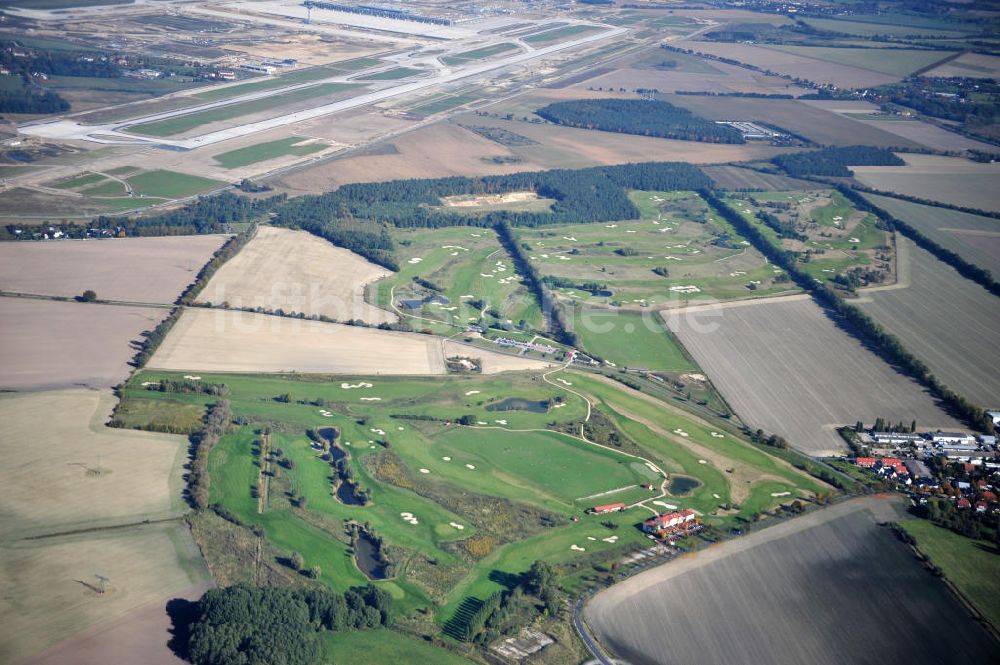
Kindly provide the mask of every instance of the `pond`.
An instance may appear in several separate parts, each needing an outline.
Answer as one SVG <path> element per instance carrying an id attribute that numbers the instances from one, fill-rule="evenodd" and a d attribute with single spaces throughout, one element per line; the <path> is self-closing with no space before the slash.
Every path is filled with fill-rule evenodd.
<path id="1" fill-rule="evenodd" d="M 379 542 L 366 531 L 360 530 L 355 550 L 355 560 L 358 567 L 369 579 L 376 580 L 387 579 L 387 566 L 381 555 Z"/>
<path id="2" fill-rule="evenodd" d="M 687 476 L 671 476 L 671 478 L 668 490 L 672 495 L 683 495 L 688 494 L 695 489 L 701 486 L 701 481 Z"/>
<path id="3" fill-rule="evenodd" d="M 487 411 L 527 411 L 535 413 L 547 413 L 549 409 L 549 402 L 546 400 L 532 400 L 516 397 L 511 397 L 499 402 L 485 406 Z"/>
<path id="4" fill-rule="evenodd" d="M 592 296 L 599 297 L 611 297 L 613 294 L 613 292 L 609 290 L 596 290 L 590 292 Z"/>
<path id="5" fill-rule="evenodd" d="M 329 450 L 333 464 L 340 461 L 348 456 L 345 451 L 337 446 L 331 445 Z"/>
<path id="6" fill-rule="evenodd" d="M 450 304 L 450 300 L 444 296 L 438 295 L 433 295 L 420 299 L 411 299 L 401 300 L 400 304 L 404 307 L 410 310 L 419 310 L 426 304 L 435 303 L 443 305 L 447 305 Z"/>
<path id="7" fill-rule="evenodd" d="M 318 435 L 328 441 L 332 443 L 336 439 L 337 435 L 337 430 L 333 427 L 322 427 L 317 430 Z"/>

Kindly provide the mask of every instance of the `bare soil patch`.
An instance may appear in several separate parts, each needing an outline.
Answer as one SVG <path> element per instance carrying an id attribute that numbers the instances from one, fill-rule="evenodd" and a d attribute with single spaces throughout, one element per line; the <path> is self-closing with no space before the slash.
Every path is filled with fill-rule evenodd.
<path id="1" fill-rule="evenodd" d="M 214 275 L 200 295 L 199 301 L 217 304 L 225 302 L 234 307 L 256 307 L 315 315 L 324 315 L 339 320 L 360 319 L 368 323 L 392 322 L 397 320 L 396 315 L 364 302 L 365 285 L 392 273 L 348 250 L 337 247 L 325 240 L 306 232 L 264 226 L 259 228 L 255 237 Z"/>
<path id="2" fill-rule="evenodd" d="M 124 380 L 132 370 L 129 364 L 144 331 L 152 330 L 168 313 L 169 309 L 91 304 L 6 297 L 0 299 L 0 390 L 36 390 L 84 386 L 92 388 L 109 388 Z"/>
<path id="3" fill-rule="evenodd" d="M 0 289 L 5 291 L 69 297 L 78 295 L 87 289 L 95 290 L 99 298 L 131 302 L 172 303 L 196 277 L 198 272 L 228 237 L 221 235 L 196 235 L 190 236 L 0 243 Z"/>
<path id="4" fill-rule="evenodd" d="M 906 422 L 916 418 L 920 427 L 948 429 L 961 426 L 941 410 L 921 386 L 896 371 L 838 327 L 810 299 L 758 300 L 706 312 L 666 315 L 667 322 L 735 411 L 749 424 L 783 436 L 794 446 L 815 455 L 836 454 L 847 448 L 833 428 L 860 420 L 871 422 L 878 416 Z"/>

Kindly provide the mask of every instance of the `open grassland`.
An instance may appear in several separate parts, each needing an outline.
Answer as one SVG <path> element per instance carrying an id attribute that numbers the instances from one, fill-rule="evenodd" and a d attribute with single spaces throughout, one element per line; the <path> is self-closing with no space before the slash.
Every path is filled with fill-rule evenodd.
<path id="1" fill-rule="evenodd" d="M 602 224 L 560 225 L 518 230 L 516 235 L 529 252 L 529 258 L 540 273 L 553 280 L 554 292 L 587 315 L 590 305 L 622 307 L 631 309 L 673 307 L 708 298 L 723 300 L 787 291 L 787 284 L 774 281 L 780 274 L 727 223 L 712 212 L 698 195 L 690 192 L 635 192 L 629 196 L 641 212 L 641 219 Z"/>
<path id="2" fill-rule="evenodd" d="M 957 58 L 927 72 L 926 76 L 941 77 L 993 78 L 1000 76 L 1000 57 L 981 53 L 969 53 L 963 54 Z"/>
<path id="3" fill-rule="evenodd" d="M 1000 220 L 927 205 L 923 205 L 885 196 L 862 194 L 865 198 L 895 217 L 909 224 L 943 247 L 955 252 L 971 263 L 995 273 L 1000 269 Z"/>
<path id="4" fill-rule="evenodd" d="M 853 167 L 856 179 L 869 187 L 914 197 L 985 210 L 1000 211 L 1000 200 L 994 191 L 1000 169 L 1000 165 L 979 163 L 961 158 L 926 155 L 904 154 L 903 158 L 907 165 L 892 167 Z"/>
<path id="5" fill-rule="evenodd" d="M 887 49 L 823 47 L 811 46 L 779 45 L 769 47 L 783 52 L 815 59 L 823 62 L 867 69 L 898 77 L 905 77 L 914 72 L 946 58 L 950 53 L 935 51 L 893 48 Z"/>
<path id="6" fill-rule="evenodd" d="M 0 244 L 0 291 L 68 297 L 77 296 L 87 289 L 94 290 L 100 299 L 134 302 L 172 303 L 195 278 L 198 272 L 225 240 L 221 235 L 58 241 L 42 243 L 28 242 Z"/>
<path id="7" fill-rule="evenodd" d="M 227 169 L 232 169 L 289 155 L 296 156 L 303 156 L 318 152 L 328 147 L 326 143 L 312 140 L 296 136 L 262 143 L 218 154 L 214 158 L 220 165 Z"/>
<path id="8" fill-rule="evenodd" d="M 792 132 L 824 145 L 846 146 L 862 144 L 883 147 L 920 147 L 918 143 L 881 129 L 860 123 L 845 116 L 804 101 L 781 99 L 762 99 L 731 97 L 706 97 L 682 95 L 663 95 L 664 100 L 690 110 L 696 114 L 711 120 L 730 120 L 734 118 L 760 121 Z"/>
<path id="9" fill-rule="evenodd" d="M 424 641 L 391 630 L 345 631 L 337 633 L 327 632 L 322 635 L 328 658 L 340 665 L 366 665 L 400 663 L 433 663 L 437 665 L 471 665 L 472 662 L 459 655 L 431 645 Z"/>
<path id="10" fill-rule="evenodd" d="M 819 59 L 820 53 L 813 54 L 815 57 L 795 52 L 785 52 L 783 47 L 774 47 L 748 44 L 704 42 L 696 41 L 680 41 L 672 44 L 681 48 L 689 48 L 699 52 L 732 59 L 768 70 L 820 83 L 832 84 L 843 88 L 855 88 L 881 85 L 898 81 L 900 76 L 889 74 L 854 64 L 847 64 Z"/>
<path id="11" fill-rule="evenodd" d="M 944 584 L 918 563 L 908 549 L 865 508 L 884 499 L 851 501 L 714 547 L 644 573 L 599 594 L 586 607 L 584 616 L 601 641 L 620 657 L 638 665 L 688 663 L 743 664 L 749 661 L 793 665 L 806 662 L 824 665 L 864 661 L 887 630 L 907 637 L 893 646 L 894 661 L 928 665 L 960 659 L 990 659 L 997 649 L 993 638 L 973 620 Z M 942 612 L 953 618 L 947 631 L 937 629 Z M 782 626 L 782 637 L 775 639 L 775 626 Z M 881 514 L 886 507 L 874 506 Z"/>
<path id="12" fill-rule="evenodd" d="M 864 37 L 870 37 L 878 35 L 886 35 L 896 37 L 910 37 L 914 36 L 927 37 L 933 37 L 942 36 L 951 38 L 960 37 L 969 33 L 953 29 L 904 25 L 896 25 L 884 23 L 871 23 L 859 21 L 818 18 L 810 17 L 803 22 L 818 29 Z"/>
<path id="13" fill-rule="evenodd" d="M 184 133 L 206 124 L 234 119 L 243 116 L 266 111 L 280 112 L 281 107 L 336 94 L 358 87 L 352 84 L 326 83 L 277 94 L 260 99 L 234 103 L 206 110 L 177 115 L 166 119 L 133 125 L 127 129 L 135 133 L 149 136 L 164 137 Z"/>
<path id="14" fill-rule="evenodd" d="M 451 110 L 472 102 L 476 101 L 477 97 L 469 95 L 440 95 L 429 99 L 421 100 L 421 103 L 411 109 L 412 112 L 423 115 L 431 115 Z"/>
<path id="15" fill-rule="evenodd" d="M 534 330 L 543 327 L 542 314 L 536 298 L 522 283 L 522 277 L 516 273 L 513 264 L 491 228 L 454 227 L 445 229 L 398 229 L 393 232 L 394 239 L 401 248 L 399 252 L 405 258 L 399 270 L 377 283 L 377 301 L 382 307 L 396 311 L 415 328 L 434 327 L 438 321 L 449 331 L 483 319 L 488 323 L 507 322 L 518 326 L 522 321 Z M 416 282 L 415 278 L 427 280 L 442 290 L 436 291 Z M 447 301 L 427 300 L 438 295 Z"/>
<path id="16" fill-rule="evenodd" d="M 986 408 L 993 407 L 1000 392 L 1000 378 L 989 363 L 983 363 L 1000 345 L 1000 300 L 979 285 L 962 277 L 955 270 L 901 235 L 896 242 L 902 246 L 899 252 L 900 260 L 909 262 L 905 283 L 901 280 L 898 288 L 877 289 L 863 294 L 859 304 L 890 332 L 896 335 L 947 385 Z"/>
<path id="17" fill-rule="evenodd" d="M 368 323 L 392 322 L 398 319 L 392 313 L 366 303 L 363 297 L 366 285 L 392 273 L 351 252 L 307 232 L 261 226 L 252 240 L 214 275 L 200 295 L 199 300 L 216 304 L 227 303 L 233 307 L 280 309 L 287 313 L 300 312 L 308 316 L 323 315 L 341 321 L 359 319 Z"/>
<path id="18" fill-rule="evenodd" d="M 159 169 L 151 171 L 146 171 L 127 178 L 129 184 L 139 197 L 181 198 L 188 197 L 211 190 L 226 186 L 224 182 L 204 177 L 167 170 Z"/>
<path id="19" fill-rule="evenodd" d="M 110 392 L 78 389 L 3 396 L 0 400 L 0 439 L 7 463 L 0 474 L 5 491 L 5 509 L 0 524 L 0 539 L 7 540 L 57 531 L 71 526 L 75 529 L 174 516 L 185 511 L 180 492 L 182 468 L 188 442 L 183 436 L 119 430 L 104 427 L 115 402 Z"/>
<path id="20" fill-rule="evenodd" d="M 505 355 L 444 341 L 439 338 L 413 333 L 398 333 L 367 328 L 235 311 L 200 309 L 190 309 L 185 312 L 149 363 L 150 368 L 185 370 L 276 373 L 289 372 L 401 375 L 445 374 L 445 356 L 460 355 L 482 359 L 484 372 L 542 368 L 548 363 Z"/>
<path id="21" fill-rule="evenodd" d="M 0 299 L 0 388 L 10 390 L 35 390 L 83 386 L 100 389 L 115 386 L 132 371 L 128 363 L 136 352 L 131 343 L 138 343 L 144 331 L 152 330 L 168 313 L 168 309 L 99 305 L 4 297 Z"/>
<path id="22" fill-rule="evenodd" d="M 497 55 L 511 51 L 520 50 L 516 44 L 507 42 L 462 52 L 452 55 L 440 57 L 442 63 L 451 66 L 464 64 L 468 62 L 490 58 Z"/>
<path id="23" fill-rule="evenodd" d="M 199 553 L 184 524 L 175 523 L 139 525 L 127 529 L 51 537 L 43 540 L 0 543 L 1 562 L 0 567 L 7 590 L 0 602 L 0 659 L 7 663 L 32 656 L 51 646 L 98 626 L 120 621 L 154 603 L 159 605 L 157 620 L 138 628 L 164 634 L 166 619 L 163 608 L 170 599 L 188 594 L 194 585 L 203 585 L 209 579 Z M 66 659 L 54 662 L 85 662 L 86 654 L 74 652 Z M 105 650 L 105 657 L 129 659 L 136 654 L 110 654 Z M 168 654 L 164 644 L 157 644 L 157 659 Z M 105 579 L 105 593 L 99 593 L 101 578 Z M 130 640 L 145 637 L 140 633 L 131 633 Z"/>
<path id="24" fill-rule="evenodd" d="M 877 417 L 907 422 L 915 418 L 926 429 L 959 427 L 959 423 L 942 411 L 920 385 L 901 375 L 833 323 L 808 297 L 706 308 L 699 316 L 669 317 L 668 324 L 732 407 L 747 424 L 784 436 L 791 445 L 815 455 L 836 454 L 846 447 L 834 428 L 858 420 L 871 423 Z"/>
<path id="25" fill-rule="evenodd" d="M 275 89 L 296 84 L 307 83 L 335 76 L 338 72 L 333 69 L 322 67 L 315 67 L 271 78 L 222 87 L 215 87 L 211 89 L 196 93 L 190 97 L 201 102 L 212 102 L 257 92 Z"/>
<path id="26" fill-rule="evenodd" d="M 667 329 L 657 311 L 647 309 L 640 312 L 580 307 L 574 309 L 573 330 L 580 337 L 584 351 L 621 366 L 671 372 L 697 371 L 697 367 L 684 351 L 672 333 Z"/>
<path id="27" fill-rule="evenodd" d="M 901 526 L 916 539 L 917 547 L 930 558 L 931 563 L 941 568 L 945 575 L 975 606 L 994 626 L 1000 625 L 1000 557 L 995 544 L 970 539 L 925 520 L 905 520 Z"/>
<path id="28" fill-rule="evenodd" d="M 422 74 L 427 74 L 426 70 L 404 67 L 396 67 L 369 74 L 363 74 L 353 77 L 352 80 L 379 81 L 393 81 L 408 78 Z"/>
<path id="29" fill-rule="evenodd" d="M 604 29 L 598 26 L 588 25 L 571 25 L 545 31 L 534 33 L 523 38 L 523 41 L 534 46 L 541 46 L 560 41 L 564 41 L 571 37 L 579 37 L 583 35 L 595 32 Z"/>

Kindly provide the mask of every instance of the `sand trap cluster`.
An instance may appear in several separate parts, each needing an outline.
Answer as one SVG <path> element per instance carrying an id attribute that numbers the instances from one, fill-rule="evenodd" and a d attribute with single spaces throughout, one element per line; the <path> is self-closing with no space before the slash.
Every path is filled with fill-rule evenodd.
<path id="1" fill-rule="evenodd" d="M 601 539 L 605 542 L 613 544 L 618 541 L 618 536 L 611 536 L 609 537 Z"/>
<path id="2" fill-rule="evenodd" d="M 387 433 L 385 431 L 379 428 L 370 428 L 372 432 L 381 436 L 383 436 Z"/>
<path id="3" fill-rule="evenodd" d="M 689 433 L 680 428 L 677 428 L 672 431 L 676 434 L 683 437 L 688 437 Z"/>
<path id="4" fill-rule="evenodd" d="M 412 525 L 417 525 L 419 522 L 417 518 L 413 514 L 409 512 L 401 512 L 400 515 L 402 519 Z"/>
<path id="5" fill-rule="evenodd" d="M 352 384 L 345 382 L 341 383 L 341 389 L 361 389 L 372 388 L 373 384 L 366 382 L 361 382 L 356 384 Z"/>
<path id="6" fill-rule="evenodd" d="M 464 525 L 454 522 L 450 522 L 449 525 L 456 529 L 460 530 L 464 530 Z"/>
<path id="7" fill-rule="evenodd" d="M 580 552 L 584 552 L 587 550 L 586 549 L 575 544 L 572 544 L 570 547 L 571 550 Z"/>
<path id="8" fill-rule="evenodd" d="M 319 412 L 322 416 L 327 417 L 332 417 L 333 415 L 331 412 L 325 409 L 319 409 Z"/>
<path id="9" fill-rule="evenodd" d="M 476 469 L 475 465 L 470 464 L 466 464 L 465 467 L 471 470 L 475 470 Z"/>
<path id="10" fill-rule="evenodd" d="M 719 433 L 712 430 L 711 435 L 714 438 L 724 438 L 724 434 Z"/>
<path id="11" fill-rule="evenodd" d="M 495 420 L 494 422 L 501 425 L 507 425 L 508 423 L 509 422 L 505 419 L 497 419 L 499 420 Z"/>

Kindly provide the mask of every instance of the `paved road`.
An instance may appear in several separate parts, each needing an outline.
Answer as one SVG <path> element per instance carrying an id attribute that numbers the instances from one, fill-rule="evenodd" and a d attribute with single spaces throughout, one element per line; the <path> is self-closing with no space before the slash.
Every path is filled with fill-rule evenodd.
<path id="1" fill-rule="evenodd" d="M 618 665 L 606 656 L 601 648 L 592 637 L 582 618 L 582 612 L 586 599 L 580 597 L 574 606 L 574 626 L 577 632 L 584 643 L 597 662 L 603 665 Z"/>

